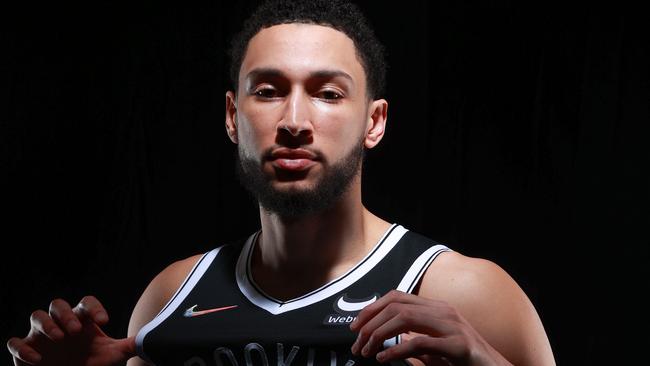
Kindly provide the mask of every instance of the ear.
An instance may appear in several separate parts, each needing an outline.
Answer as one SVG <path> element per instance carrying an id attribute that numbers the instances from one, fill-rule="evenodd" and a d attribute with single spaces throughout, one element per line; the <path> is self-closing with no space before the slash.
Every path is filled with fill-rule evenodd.
<path id="1" fill-rule="evenodd" d="M 225 115 L 226 129 L 227 133 L 232 142 L 236 144 L 238 143 L 236 114 L 237 116 L 236 97 L 233 91 L 228 91 L 226 94 L 226 117 Z"/>
<path id="2" fill-rule="evenodd" d="M 369 107 L 367 124 L 364 145 L 366 148 L 370 149 L 376 146 L 380 142 L 383 137 L 387 120 L 387 110 L 388 104 L 385 99 L 379 99 L 371 102 Z"/>

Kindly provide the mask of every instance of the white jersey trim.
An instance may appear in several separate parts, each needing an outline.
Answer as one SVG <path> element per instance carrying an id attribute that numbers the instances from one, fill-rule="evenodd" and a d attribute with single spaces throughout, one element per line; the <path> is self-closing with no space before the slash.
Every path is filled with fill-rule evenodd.
<path id="1" fill-rule="evenodd" d="M 205 273 L 219 252 L 222 247 L 218 247 L 206 253 L 200 258 L 186 277 L 182 284 L 168 302 L 156 316 L 151 321 L 141 328 L 136 337 L 136 351 L 139 357 L 140 357 L 152 365 L 154 364 L 145 353 L 143 346 L 144 339 L 148 333 L 157 327 L 173 313 L 188 295 L 201 278 Z"/>
<path id="2" fill-rule="evenodd" d="M 412 293 L 417 284 L 425 272 L 438 255 L 444 252 L 451 251 L 448 247 L 439 244 L 428 249 L 419 256 L 413 263 L 400 282 L 396 289 L 403 292 Z M 385 348 L 387 348 L 395 345 L 401 343 L 401 335 L 397 335 L 397 336 L 386 340 L 383 344 Z"/>
<path id="3" fill-rule="evenodd" d="M 236 267 L 236 274 L 237 284 L 243 295 L 255 305 L 274 315 L 276 315 L 313 304 L 336 294 L 353 284 L 376 266 L 391 250 L 408 230 L 400 225 L 393 224 L 385 233 L 372 250 L 356 265 L 346 273 L 309 293 L 294 299 L 286 301 L 280 301 L 264 293 L 254 282 L 250 273 L 250 260 L 253 247 L 260 232 L 251 235 L 242 249 Z"/>
<path id="4" fill-rule="evenodd" d="M 448 247 L 439 244 L 428 249 L 419 256 L 413 263 L 400 282 L 396 289 L 403 292 L 412 293 L 413 290 L 426 270 L 439 254 L 444 252 L 451 251 Z"/>

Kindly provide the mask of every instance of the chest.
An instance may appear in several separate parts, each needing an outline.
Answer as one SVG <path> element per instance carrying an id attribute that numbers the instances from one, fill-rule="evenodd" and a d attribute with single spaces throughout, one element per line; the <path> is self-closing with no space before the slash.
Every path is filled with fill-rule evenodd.
<path id="1" fill-rule="evenodd" d="M 226 246 L 199 263 L 171 301 L 156 318 L 138 334 L 139 355 L 156 365 L 281 366 L 297 365 L 314 366 L 345 366 L 377 364 L 373 357 L 368 359 L 351 355 L 350 348 L 358 335 L 349 329 L 350 324 L 362 309 L 393 289 L 409 289 L 406 285 L 416 280 L 427 263 L 413 267 L 426 249 L 413 247 L 408 250 L 391 251 L 400 241 L 401 235 L 384 251 L 372 253 L 346 274 L 309 293 L 289 301 L 279 301 L 265 294 L 252 279 L 246 255 L 246 247 Z M 398 343 L 398 336 L 384 341 L 385 348 Z"/>

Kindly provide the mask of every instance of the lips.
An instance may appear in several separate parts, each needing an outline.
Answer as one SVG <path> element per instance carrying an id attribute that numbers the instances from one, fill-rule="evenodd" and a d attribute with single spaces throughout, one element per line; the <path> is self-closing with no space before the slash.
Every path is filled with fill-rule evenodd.
<path id="1" fill-rule="evenodd" d="M 317 155 L 309 150 L 301 149 L 280 148 L 275 150 L 271 153 L 271 161 L 273 166 L 280 169 L 290 171 L 302 171 L 307 169 L 316 164 Z"/>

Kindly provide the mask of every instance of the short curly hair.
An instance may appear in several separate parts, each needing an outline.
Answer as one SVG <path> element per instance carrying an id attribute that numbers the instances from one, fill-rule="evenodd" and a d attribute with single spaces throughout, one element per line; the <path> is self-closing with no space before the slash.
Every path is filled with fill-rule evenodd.
<path id="1" fill-rule="evenodd" d="M 382 96 L 385 88 L 386 70 L 385 50 L 375 35 L 366 18 L 354 3 L 344 0 L 271 0 L 263 2 L 244 23 L 242 30 L 233 37 L 229 51 L 230 61 L 230 76 L 233 86 L 237 91 L 239 73 L 249 42 L 260 30 L 276 25 L 294 23 L 315 24 L 327 26 L 342 32 L 352 39 L 356 48 L 357 56 L 360 60 L 366 75 L 367 87 L 367 95 L 372 99 L 376 99 Z"/>

